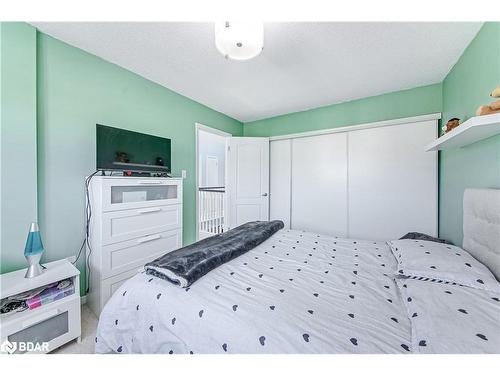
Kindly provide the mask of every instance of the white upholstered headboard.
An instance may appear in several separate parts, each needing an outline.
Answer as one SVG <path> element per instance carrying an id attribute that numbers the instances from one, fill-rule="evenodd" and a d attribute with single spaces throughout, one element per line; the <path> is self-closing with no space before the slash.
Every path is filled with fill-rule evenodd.
<path id="1" fill-rule="evenodd" d="M 498 280 L 500 280 L 500 189 L 466 189 L 464 193 L 463 206 L 463 248 L 488 267 Z"/>

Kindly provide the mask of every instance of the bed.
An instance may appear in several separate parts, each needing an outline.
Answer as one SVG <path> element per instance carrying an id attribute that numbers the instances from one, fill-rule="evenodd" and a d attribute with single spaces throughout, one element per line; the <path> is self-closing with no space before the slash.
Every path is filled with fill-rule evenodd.
<path id="1" fill-rule="evenodd" d="M 100 316 L 95 345 L 96 353 L 167 353 L 171 354 L 230 353 L 500 353 L 500 285 L 491 273 L 497 265 L 499 249 L 490 247 L 500 229 L 500 219 L 491 199 L 500 201 L 499 191 L 488 191 L 489 205 L 483 205 L 484 195 L 478 190 L 465 193 L 464 244 L 472 248 L 466 250 L 426 241 L 408 240 L 387 242 L 346 239 L 300 231 L 283 229 L 255 248 L 208 273 L 188 288 L 182 288 L 143 272 L 124 283 L 108 302 Z M 476 246 L 478 230 L 470 229 L 483 219 L 491 225 L 489 239 Z M 441 279 L 433 274 L 456 260 L 458 268 Z M 490 270 L 468 254 L 476 252 L 487 255 Z M 420 275 L 414 265 L 417 251 L 421 255 L 426 274 Z"/>

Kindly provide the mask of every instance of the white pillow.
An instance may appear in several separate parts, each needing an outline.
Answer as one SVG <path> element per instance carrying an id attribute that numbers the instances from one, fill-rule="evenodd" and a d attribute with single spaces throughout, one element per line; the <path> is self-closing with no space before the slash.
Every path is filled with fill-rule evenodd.
<path id="1" fill-rule="evenodd" d="M 396 240 L 387 242 L 398 262 L 398 267 L 397 274 L 401 276 L 411 277 L 411 278 L 440 283 L 454 283 L 481 289 L 497 291 L 500 289 L 500 283 L 498 283 L 488 268 L 474 258 L 466 251 L 458 247 L 451 245 L 428 241 L 407 239 L 405 240 Z"/>

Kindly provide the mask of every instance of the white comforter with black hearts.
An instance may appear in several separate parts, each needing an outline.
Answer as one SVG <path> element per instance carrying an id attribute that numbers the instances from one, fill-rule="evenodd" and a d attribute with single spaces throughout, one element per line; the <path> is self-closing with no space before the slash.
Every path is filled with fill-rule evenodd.
<path id="1" fill-rule="evenodd" d="M 424 337 L 412 338 L 411 319 L 400 288 L 395 281 L 396 261 L 389 248 L 384 242 L 347 240 L 304 232 L 282 230 L 251 251 L 215 269 L 188 288 L 184 289 L 152 276 L 140 273 L 123 284 L 106 305 L 100 316 L 95 348 L 97 353 L 168 353 L 172 354 L 207 353 L 406 353 L 421 351 L 418 345 L 423 339 L 430 345 L 431 340 Z M 489 342 L 477 336 L 479 352 L 499 352 L 494 336 L 500 333 L 489 333 Z M 491 315 L 500 312 L 498 304 L 492 304 L 486 313 Z M 468 306 L 475 303 L 473 299 L 468 299 Z M 474 289 L 469 294 L 474 297 Z"/>
<path id="2" fill-rule="evenodd" d="M 466 353 L 470 354 L 500 353 L 500 304 L 499 293 L 489 290 L 479 290 L 470 287 L 410 279 L 398 279 L 397 283 L 402 293 L 403 299 L 411 321 L 412 333 L 412 344 L 413 352 L 427 354 L 449 354 Z"/>

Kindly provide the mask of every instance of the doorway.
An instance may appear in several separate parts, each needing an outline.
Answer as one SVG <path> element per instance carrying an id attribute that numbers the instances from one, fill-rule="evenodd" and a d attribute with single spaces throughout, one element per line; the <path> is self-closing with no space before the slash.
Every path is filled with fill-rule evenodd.
<path id="1" fill-rule="evenodd" d="M 227 169 L 227 154 L 229 142 L 231 134 L 200 124 L 196 124 L 196 201 L 197 221 L 196 225 L 197 231 L 197 240 L 203 239 L 211 236 L 223 233 L 226 230 L 228 221 L 227 210 L 227 193 L 226 189 Z"/>

